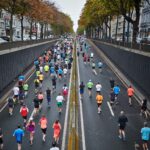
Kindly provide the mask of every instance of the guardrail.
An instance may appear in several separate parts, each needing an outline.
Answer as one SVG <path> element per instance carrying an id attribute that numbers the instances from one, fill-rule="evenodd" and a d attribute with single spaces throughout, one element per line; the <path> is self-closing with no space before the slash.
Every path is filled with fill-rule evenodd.
<path id="1" fill-rule="evenodd" d="M 94 40 L 99 40 L 100 41 L 109 43 L 114 44 L 119 46 L 123 46 L 124 47 L 133 49 L 147 52 L 150 52 L 150 44 L 140 43 L 133 43 L 129 42 L 131 43 L 127 42 L 118 41 L 111 39 L 105 39 L 91 38 Z"/>
<path id="2" fill-rule="evenodd" d="M 12 42 L 2 43 L 0 45 L 0 51 L 8 49 L 15 48 L 23 46 L 30 45 L 43 42 L 50 41 L 58 38 L 51 38 L 49 39 L 41 39 L 35 40 L 21 41 L 16 41 Z"/>

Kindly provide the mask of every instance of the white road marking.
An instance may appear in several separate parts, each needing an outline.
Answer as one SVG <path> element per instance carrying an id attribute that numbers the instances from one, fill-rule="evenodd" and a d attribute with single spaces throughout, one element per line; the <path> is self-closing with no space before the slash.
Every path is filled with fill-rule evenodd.
<path id="1" fill-rule="evenodd" d="M 69 90 L 67 100 L 66 112 L 65 116 L 64 127 L 63 133 L 62 142 L 61 150 L 65 150 L 66 148 L 65 149 L 66 144 L 66 140 L 67 128 L 68 122 L 67 124 L 69 111 L 70 97 L 71 86 L 72 74 L 73 70 L 71 69 L 70 79 L 69 86 Z"/>
<path id="2" fill-rule="evenodd" d="M 8 104 L 8 102 L 6 102 L 4 106 L 0 109 L 0 113 L 5 109 Z M 29 77 L 25 80 L 26 82 L 31 78 L 35 71 L 33 71 Z M 11 92 L 8 92 L 10 93 L 6 96 L 5 100 L 8 98 Z"/>
<path id="3" fill-rule="evenodd" d="M 79 104 L 80 108 L 80 112 L 81 124 L 82 140 L 82 150 L 86 150 L 85 138 L 84 125 L 83 112 L 82 106 L 81 97 L 78 91 L 79 96 L 79 100 L 80 106 Z M 80 86 L 80 80 L 79 67 L 78 63 L 79 63 L 77 58 L 77 64 L 78 78 L 78 83 Z"/>
<path id="4" fill-rule="evenodd" d="M 110 110 L 112 116 L 114 117 L 115 116 L 111 106 L 109 102 L 107 100 L 107 104 Z"/>

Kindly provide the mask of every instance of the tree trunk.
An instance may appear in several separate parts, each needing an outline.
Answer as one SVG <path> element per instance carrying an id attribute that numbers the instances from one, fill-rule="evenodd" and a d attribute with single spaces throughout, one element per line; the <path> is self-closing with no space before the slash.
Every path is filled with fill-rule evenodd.
<path id="1" fill-rule="evenodd" d="M 39 24 L 41 25 L 40 38 L 43 39 L 43 25 L 44 27 L 43 23 Z"/>
<path id="2" fill-rule="evenodd" d="M 10 19 L 10 42 L 14 41 L 13 40 L 13 14 L 11 12 Z"/>
<path id="3" fill-rule="evenodd" d="M 29 35 L 31 41 L 32 38 L 32 33 L 33 21 L 31 19 L 30 26 L 30 34 Z"/>
<path id="4" fill-rule="evenodd" d="M 118 22 L 119 16 L 117 16 L 116 29 L 115 36 L 115 40 L 117 40 L 118 28 Z"/>
<path id="5" fill-rule="evenodd" d="M 123 30 L 122 41 L 125 42 L 125 24 L 126 22 L 124 17 L 123 24 Z"/>
<path id="6" fill-rule="evenodd" d="M 35 24 L 36 34 L 36 41 L 38 37 L 37 32 L 37 24 L 35 20 Z"/>
<path id="7" fill-rule="evenodd" d="M 109 39 L 111 39 L 111 16 L 110 16 L 109 29 Z"/>
<path id="8" fill-rule="evenodd" d="M 23 25 L 23 20 L 24 18 L 22 14 L 21 16 L 21 20 L 20 18 L 21 24 L 21 40 L 23 41 L 24 40 L 23 37 L 23 28 L 24 30 Z"/>

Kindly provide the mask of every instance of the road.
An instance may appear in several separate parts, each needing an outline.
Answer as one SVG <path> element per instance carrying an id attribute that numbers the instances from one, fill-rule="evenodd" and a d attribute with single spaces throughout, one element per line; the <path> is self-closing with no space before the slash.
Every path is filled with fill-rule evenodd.
<path id="1" fill-rule="evenodd" d="M 102 59 L 95 51 L 93 47 L 91 49 L 94 54 L 94 58 L 95 62 L 102 60 L 104 64 L 102 74 L 97 69 L 97 75 L 93 75 L 91 66 L 88 64 L 84 65 L 81 53 L 78 59 L 79 65 L 79 71 L 80 81 L 82 81 L 86 84 L 90 78 L 95 84 L 99 81 L 102 85 L 102 93 L 104 97 L 102 108 L 102 113 L 99 115 L 97 112 L 97 106 L 95 98 L 96 95 L 95 88 L 93 90 L 91 99 L 89 98 L 87 88 L 85 89 L 84 98 L 81 103 L 82 103 L 83 114 L 84 124 L 83 129 L 81 125 L 82 121 L 82 116 L 79 116 L 79 150 L 85 150 L 82 146 L 85 138 L 85 142 L 86 150 L 129 150 L 133 150 L 135 142 L 141 145 L 140 130 L 143 125 L 145 119 L 139 115 L 140 113 L 140 107 L 134 98 L 133 106 L 131 108 L 128 104 L 128 99 L 126 91 L 126 87 L 122 83 L 110 69 Z M 56 98 L 57 94 L 61 91 L 63 84 L 66 83 L 69 85 L 69 77 L 68 75 L 67 80 L 57 81 L 57 92 L 52 95 L 51 107 L 52 108 L 48 109 L 46 100 L 44 100 L 42 107 L 42 111 L 39 116 L 35 118 L 36 126 L 35 139 L 32 147 L 30 146 L 29 141 L 29 136 L 28 132 L 25 132 L 25 136 L 23 140 L 23 145 L 22 149 L 25 150 L 31 149 L 36 150 L 48 150 L 51 146 L 53 139 L 53 131 L 52 127 L 53 123 L 56 119 L 59 119 L 62 126 L 62 131 L 59 143 L 61 147 L 65 116 L 66 104 L 65 102 L 63 106 L 63 111 L 61 115 L 58 114 L 56 102 Z M 21 106 L 17 105 L 14 110 L 14 114 L 10 117 L 8 114 L 8 108 L 6 107 L 0 114 L 0 126 L 3 130 L 4 138 L 4 150 L 13 150 L 17 149 L 17 147 L 15 139 L 12 135 L 18 124 L 23 124 L 22 118 L 19 112 L 20 107 Z M 112 114 L 110 107 L 108 107 L 110 87 L 109 80 L 112 76 L 119 85 L 121 89 L 121 92 L 119 96 L 119 103 L 116 107 Z M 118 126 L 117 119 L 118 121 L 118 116 L 121 110 L 125 111 L 128 121 L 126 129 L 126 141 L 121 141 L 118 137 Z M 34 97 L 34 91 L 33 93 L 34 86 L 33 82 L 34 78 L 34 74 L 29 80 L 29 92 L 28 96 L 25 101 L 29 109 L 30 113 L 28 117 L 31 115 L 34 107 L 32 101 Z M 44 144 L 42 141 L 42 133 L 38 124 L 38 122 L 42 114 L 45 114 L 48 120 L 48 127 L 46 141 Z M 42 90 L 45 91 L 47 87 L 51 87 L 51 77 L 46 77 L 43 83 L 44 86 Z M 83 130 L 85 135 L 81 135 Z M 89 54 L 92 51 L 88 51 Z"/>
<path id="2" fill-rule="evenodd" d="M 88 91 L 87 88 L 85 89 L 84 98 L 82 101 L 83 109 L 84 126 L 85 136 L 86 149 L 89 150 L 101 150 L 99 149 L 106 150 L 114 149 L 117 150 L 133 150 L 135 142 L 141 145 L 140 132 L 142 126 L 145 119 L 140 116 L 140 107 L 136 101 L 135 99 L 134 99 L 132 108 L 128 104 L 127 88 L 126 90 L 126 88 L 122 83 L 110 69 L 99 55 L 94 49 L 92 46 L 91 49 L 86 53 L 90 54 L 92 50 L 94 54 L 94 60 L 97 64 L 100 59 L 104 63 L 103 70 L 101 74 L 96 68 L 97 72 L 97 75 L 96 75 L 92 73 L 92 67 L 88 64 L 84 64 L 82 56 L 82 54 L 81 53 L 78 59 L 79 65 L 80 82 L 81 81 L 83 81 L 86 86 L 87 81 L 88 82 L 90 78 L 95 85 L 96 85 L 97 82 L 100 82 L 102 86 L 102 93 L 104 97 L 104 100 L 102 106 L 102 114 L 99 115 L 97 112 L 97 106 L 95 98 L 96 94 L 95 86 L 92 93 L 92 98 L 90 99 L 88 95 Z M 121 91 L 119 97 L 119 104 L 117 105 L 115 110 L 113 110 L 114 116 L 111 112 L 111 110 L 108 106 L 110 89 L 110 85 L 109 81 L 112 76 L 114 78 L 116 83 L 120 85 Z M 121 141 L 118 137 L 118 116 L 121 110 L 125 112 L 128 119 L 128 121 L 126 129 L 126 141 Z M 84 51 L 84 47 L 83 45 L 83 49 Z"/>

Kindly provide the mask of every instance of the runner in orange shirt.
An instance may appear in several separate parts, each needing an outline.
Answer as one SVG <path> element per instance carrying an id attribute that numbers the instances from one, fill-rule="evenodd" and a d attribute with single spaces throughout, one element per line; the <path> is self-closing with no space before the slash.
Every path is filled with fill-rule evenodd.
<path id="1" fill-rule="evenodd" d="M 54 133 L 53 137 L 56 143 L 58 144 L 59 139 L 61 130 L 61 123 L 60 125 L 59 120 L 56 120 L 53 125 Z"/>
<path id="2" fill-rule="evenodd" d="M 42 137 L 43 141 L 44 143 L 45 141 L 47 128 L 47 124 L 48 122 L 46 117 L 44 116 L 46 115 L 42 115 L 41 120 L 40 118 L 39 124 L 41 128 L 43 135 L 43 139 Z"/>
<path id="3" fill-rule="evenodd" d="M 130 85 L 127 90 L 127 92 L 129 99 L 129 104 L 131 107 L 132 103 L 132 98 L 134 94 L 134 90 L 131 85 Z"/>
<path id="4" fill-rule="evenodd" d="M 98 107 L 98 114 L 102 113 L 101 112 L 101 106 L 103 101 L 103 97 L 99 92 L 96 97 L 96 99 Z"/>

